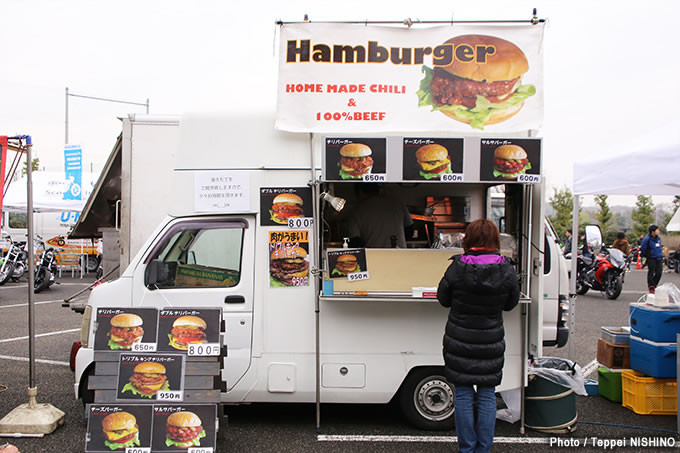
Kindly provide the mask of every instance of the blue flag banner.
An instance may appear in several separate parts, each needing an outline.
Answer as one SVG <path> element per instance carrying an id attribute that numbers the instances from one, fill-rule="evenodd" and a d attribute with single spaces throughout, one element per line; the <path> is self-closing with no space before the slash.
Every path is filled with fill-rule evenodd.
<path id="1" fill-rule="evenodd" d="M 64 150 L 65 166 L 65 172 L 66 180 L 70 182 L 70 186 L 64 193 L 64 200 L 82 200 L 82 150 L 80 145 L 66 145 Z"/>

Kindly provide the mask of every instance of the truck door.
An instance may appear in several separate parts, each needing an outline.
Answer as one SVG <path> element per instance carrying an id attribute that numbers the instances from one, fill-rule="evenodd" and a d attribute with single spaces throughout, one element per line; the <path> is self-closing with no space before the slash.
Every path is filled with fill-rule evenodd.
<path id="1" fill-rule="evenodd" d="M 135 269 L 134 274 L 133 306 L 178 307 L 221 307 L 226 325 L 225 344 L 228 350 L 223 369 L 223 377 L 229 390 L 240 380 L 250 366 L 252 342 L 253 306 L 254 232 L 255 223 L 254 216 L 178 219 L 169 223 L 157 237 Z"/>

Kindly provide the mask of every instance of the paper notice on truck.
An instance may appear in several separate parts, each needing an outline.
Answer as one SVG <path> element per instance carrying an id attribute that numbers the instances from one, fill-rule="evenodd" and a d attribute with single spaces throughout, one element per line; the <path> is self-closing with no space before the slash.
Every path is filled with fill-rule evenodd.
<path id="1" fill-rule="evenodd" d="M 228 287 L 236 285 L 239 280 L 239 273 L 236 271 L 209 267 L 196 265 L 180 265 L 177 266 L 175 282 L 175 286 L 180 287 L 186 287 L 207 286 L 214 287 L 221 286 Z"/>

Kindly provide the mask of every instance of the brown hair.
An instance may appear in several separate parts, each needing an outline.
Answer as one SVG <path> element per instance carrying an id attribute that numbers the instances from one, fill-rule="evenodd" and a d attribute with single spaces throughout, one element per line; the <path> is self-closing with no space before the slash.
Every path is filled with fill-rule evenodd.
<path id="1" fill-rule="evenodd" d="M 500 234 L 498 229 L 494 222 L 486 219 L 479 219 L 469 224 L 465 231 L 465 236 L 463 240 L 463 247 L 466 253 L 473 248 L 480 248 L 490 250 L 500 250 Z"/>

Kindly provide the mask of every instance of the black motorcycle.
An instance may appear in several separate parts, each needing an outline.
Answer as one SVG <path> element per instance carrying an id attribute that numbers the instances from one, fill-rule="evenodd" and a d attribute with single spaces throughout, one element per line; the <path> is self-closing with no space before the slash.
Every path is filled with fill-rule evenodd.
<path id="1" fill-rule="evenodd" d="M 24 242 L 16 242 L 12 241 L 11 237 L 7 236 L 5 239 L 9 241 L 9 248 L 0 267 L 0 286 L 5 284 L 11 279 L 14 281 L 18 281 L 25 273 L 27 266 L 27 255 Z"/>
<path id="2" fill-rule="evenodd" d="M 43 251 L 40 259 L 36 267 L 34 275 L 34 292 L 38 293 L 48 288 L 56 282 L 56 276 L 58 269 L 56 259 L 56 252 L 54 248 L 46 248 L 44 240 L 43 242 L 41 238 L 37 240 Z"/>

